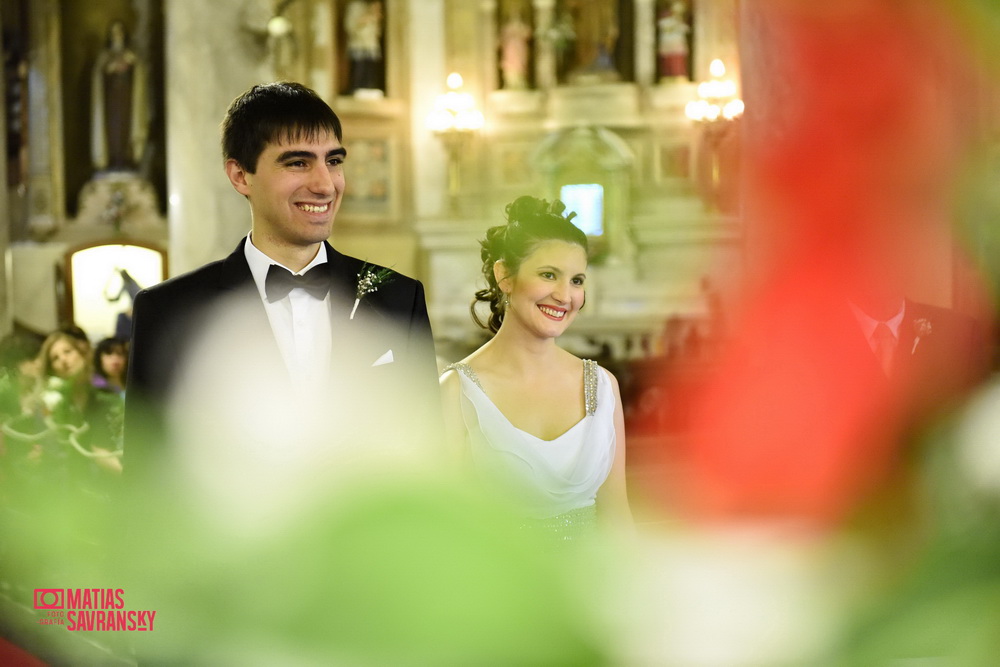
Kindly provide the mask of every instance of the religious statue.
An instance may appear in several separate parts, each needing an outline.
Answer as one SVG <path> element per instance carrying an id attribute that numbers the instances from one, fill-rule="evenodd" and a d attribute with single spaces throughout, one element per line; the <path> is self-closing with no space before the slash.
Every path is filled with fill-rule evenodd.
<path id="1" fill-rule="evenodd" d="M 143 287 L 134 279 L 126 269 L 116 265 L 105 283 L 103 296 L 108 303 L 118 303 L 126 292 L 130 297 L 124 309 L 117 313 L 115 321 L 115 337 L 128 341 L 131 337 L 132 303 L 138 293 Z"/>
<path id="2" fill-rule="evenodd" d="M 501 29 L 500 34 L 501 59 L 500 63 L 503 80 L 503 88 L 508 89 L 523 89 L 527 87 L 527 78 L 529 55 L 529 40 L 532 34 L 532 28 L 526 24 L 519 13 L 512 13 Z"/>
<path id="3" fill-rule="evenodd" d="M 620 76 L 615 67 L 613 57 L 619 34 L 617 4 L 616 0 L 566 0 L 566 6 L 573 18 L 575 38 L 575 58 L 574 67 L 570 74 L 571 80 L 581 83 L 599 81 L 618 80 Z"/>
<path id="4" fill-rule="evenodd" d="M 690 28 L 686 20 L 686 7 L 684 2 L 677 1 L 672 3 L 670 7 L 661 11 L 657 23 L 659 33 L 658 37 L 659 75 L 661 79 L 688 78 L 688 58 L 689 50 L 687 38 Z"/>
<path id="5" fill-rule="evenodd" d="M 555 52 L 557 71 L 560 81 L 564 80 L 572 66 L 572 58 L 576 36 L 572 16 L 563 8 L 557 15 L 550 28 L 543 37 L 550 41 Z"/>
<path id="6" fill-rule="evenodd" d="M 383 25 L 383 10 L 381 1 L 359 0 L 351 0 L 346 9 L 344 24 L 347 35 L 347 52 L 350 63 L 350 88 L 352 92 L 382 90 L 380 80 L 383 67 L 382 39 Z"/>
<path id="7" fill-rule="evenodd" d="M 121 171 L 136 171 L 146 144 L 149 123 L 145 66 L 136 54 L 128 47 L 126 29 L 123 21 L 117 20 L 109 25 L 106 47 L 98 55 L 92 72 L 91 95 L 92 116 L 91 135 L 92 159 L 96 170 Z"/>
<path id="8" fill-rule="evenodd" d="M 266 31 L 267 35 L 266 44 L 267 51 L 275 78 L 288 80 L 295 78 L 294 69 L 298 56 L 298 46 L 292 22 L 286 17 L 282 15 L 276 15 L 269 19 L 266 25 Z"/>

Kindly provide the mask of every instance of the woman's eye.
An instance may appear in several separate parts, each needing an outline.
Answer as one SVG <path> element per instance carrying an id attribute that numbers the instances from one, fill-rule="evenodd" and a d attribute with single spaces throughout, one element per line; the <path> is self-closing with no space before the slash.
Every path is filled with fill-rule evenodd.
<path id="1" fill-rule="evenodd" d="M 548 279 L 554 279 L 554 274 L 551 272 L 543 272 L 540 274 L 542 278 Z"/>

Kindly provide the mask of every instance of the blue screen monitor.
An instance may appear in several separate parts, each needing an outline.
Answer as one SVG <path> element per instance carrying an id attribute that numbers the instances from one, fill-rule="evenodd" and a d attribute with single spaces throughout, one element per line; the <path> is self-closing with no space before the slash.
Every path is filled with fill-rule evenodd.
<path id="1" fill-rule="evenodd" d="M 604 187 L 599 184 L 569 184 L 561 186 L 560 199 L 566 204 L 567 212 L 574 211 L 578 214 L 572 221 L 578 227 L 589 236 L 601 236 L 604 230 L 603 219 L 603 205 Z"/>

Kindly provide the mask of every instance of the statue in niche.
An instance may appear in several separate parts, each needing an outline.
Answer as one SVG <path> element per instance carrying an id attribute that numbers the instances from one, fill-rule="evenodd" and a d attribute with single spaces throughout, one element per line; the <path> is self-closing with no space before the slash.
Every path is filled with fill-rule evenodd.
<path id="1" fill-rule="evenodd" d="M 132 310 L 132 303 L 142 287 L 129 273 L 126 269 L 119 266 L 115 266 L 105 283 L 103 297 L 108 304 L 119 302 L 123 295 L 127 293 L 129 297 L 126 307 L 117 313 L 115 320 L 115 337 L 128 341 L 131 336 Z"/>
<path id="2" fill-rule="evenodd" d="M 532 29 L 523 19 L 520 11 L 510 12 L 500 32 L 501 59 L 500 63 L 503 80 L 503 89 L 523 89 L 528 87 L 529 40 L 532 35 Z"/>
<path id="3" fill-rule="evenodd" d="M 126 28 L 122 21 L 116 20 L 109 25 L 106 46 L 98 55 L 92 72 L 91 95 L 92 116 L 91 135 L 92 161 L 98 171 L 136 171 L 147 141 L 149 121 L 145 66 L 128 45 Z"/>
<path id="4" fill-rule="evenodd" d="M 573 24 L 573 18 L 563 7 L 558 13 L 551 27 L 545 37 L 551 42 L 555 52 L 557 73 L 560 81 L 564 81 L 572 65 L 572 58 L 576 36 Z"/>
<path id="5" fill-rule="evenodd" d="M 292 22 L 286 17 L 282 15 L 275 15 L 266 24 L 267 37 L 266 46 L 271 65 L 275 76 L 280 79 L 295 79 L 294 68 L 298 58 L 298 46 Z"/>
<path id="6" fill-rule="evenodd" d="M 566 7 L 573 19 L 575 48 L 573 68 L 570 72 L 570 81 L 578 83 L 587 83 L 618 80 L 620 76 L 616 69 L 613 56 L 619 35 L 618 16 L 616 0 L 566 0 Z"/>
<path id="7" fill-rule="evenodd" d="M 671 3 L 670 7 L 662 9 L 657 21 L 658 33 L 659 77 L 663 80 L 682 78 L 687 78 L 689 74 L 688 67 L 688 57 L 689 53 L 688 40 L 689 26 L 686 19 L 687 8 L 684 2 L 677 1 Z"/>
<path id="8" fill-rule="evenodd" d="M 352 0 L 347 6 L 345 14 L 344 24 L 347 35 L 347 53 L 350 64 L 350 90 L 357 96 L 360 91 L 361 96 L 371 95 L 375 90 L 380 97 L 383 92 L 380 80 L 383 69 L 382 37 L 384 16 L 381 2 L 368 0 Z"/>

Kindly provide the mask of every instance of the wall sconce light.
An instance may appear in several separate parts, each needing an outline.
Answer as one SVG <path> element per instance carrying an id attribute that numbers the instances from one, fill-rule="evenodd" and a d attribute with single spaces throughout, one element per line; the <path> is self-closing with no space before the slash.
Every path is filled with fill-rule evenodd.
<path id="1" fill-rule="evenodd" d="M 709 70 L 712 78 L 699 84 L 697 90 L 699 99 L 688 103 L 685 109 L 686 115 L 693 120 L 700 122 L 712 122 L 720 119 L 730 121 L 741 116 L 744 110 L 744 102 L 737 96 L 736 83 L 730 79 L 725 79 L 726 69 L 722 60 L 714 59 L 710 64 Z"/>
<path id="2" fill-rule="evenodd" d="M 737 86 L 733 80 L 725 78 L 726 69 L 721 59 L 714 59 L 709 66 L 711 80 L 700 82 L 697 88 L 698 99 L 687 103 L 685 110 L 685 115 L 696 123 L 700 132 L 698 144 L 693 152 L 695 181 L 708 205 L 721 209 L 731 203 L 723 193 L 724 187 L 723 180 L 733 175 L 723 173 L 723 143 L 744 111 L 744 103 L 737 95 Z"/>
<path id="3" fill-rule="evenodd" d="M 460 74 L 453 72 L 446 77 L 448 92 L 438 95 L 433 110 L 426 119 L 426 125 L 442 142 L 448 154 L 449 166 L 448 191 L 450 213 L 457 213 L 460 188 L 460 167 L 461 157 L 474 134 L 483 128 L 485 121 L 483 114 L 476 108 L 474 99 L 471 94 L 461 91 L 463 80 Z"/>

